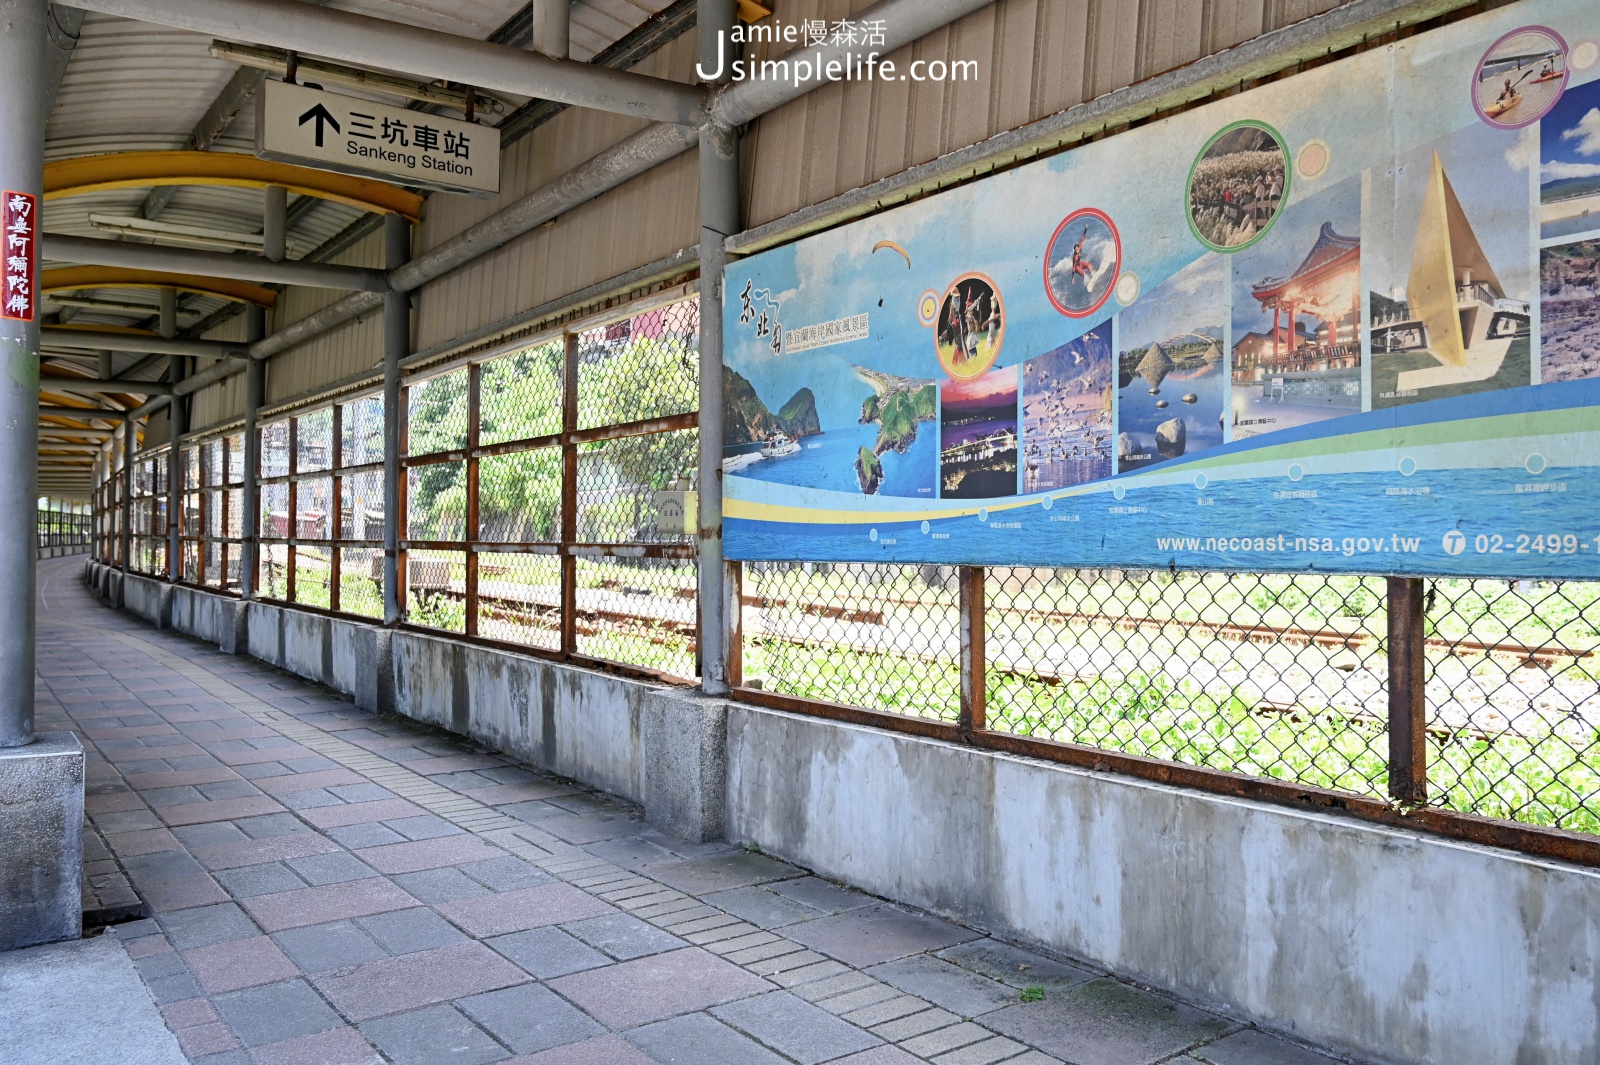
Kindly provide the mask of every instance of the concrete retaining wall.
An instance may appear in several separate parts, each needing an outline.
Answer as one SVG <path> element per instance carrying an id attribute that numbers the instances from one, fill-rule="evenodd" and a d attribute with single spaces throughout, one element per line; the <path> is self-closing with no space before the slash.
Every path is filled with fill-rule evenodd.
<path id="1" fill-rule="evenodd" d="M 689 837 L 718 832 L 875 893 L 950 915 L 1005 937 L 1040 944 L 1363 1059 L 1417 1065 L 1593 1065 L 1600 1052 L 1600 872 L 1327 815 L 1256 803 L 723 701 L 688 698 L 680 691 L 452 640 L 164 585 L 90 565 L 90 586 L 142 616 L 235 648 L 354 696 L 359 704 L 428 721 L 557 772 L 643 803 L 652 823 Z"/>
<path id="2" fill-rule="evenodd" d="M 1244 801 L 823 720 L 734 704 L 728 714 L 727 836 L 878 893 L 963 919 L 997 934 L 1047 944 L 1117 972 L 1364 1058 L 1405 1063 L 1589 1065 L 1600 1059 L 1600 872 L 1345 819 Z"/>

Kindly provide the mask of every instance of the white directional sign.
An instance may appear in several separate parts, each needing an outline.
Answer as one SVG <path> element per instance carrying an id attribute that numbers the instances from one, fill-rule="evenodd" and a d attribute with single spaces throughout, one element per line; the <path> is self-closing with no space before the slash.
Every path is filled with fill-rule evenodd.
<path id="1" fill-rule="evenodd" d="M 268 79 L 258 94 L 256 156 L 363 176 L 376 176 L 410 185 L 477 193 L 499 192 L 500 133 L 494 128 Z"/>

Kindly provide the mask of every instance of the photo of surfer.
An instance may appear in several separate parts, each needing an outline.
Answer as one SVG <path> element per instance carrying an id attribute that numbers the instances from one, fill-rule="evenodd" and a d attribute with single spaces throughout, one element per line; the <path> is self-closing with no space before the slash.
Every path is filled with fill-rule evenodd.
<path id="1" fill-rule="evenodd" d="M 958 278 L 945 293 L 935 325 L 936 350 L 941 366 L 954 379 L 970 379 L 981 375 L 993 365 L 1003 342 L 1005 325 L 1003 302 L 994 283 L 982 274 L 972 273 Z"/>
<path id="2" fill-rule="evenodd" d="M 1398 155 L 1392 165 L 1368 171 L 1370 190 L 1363 197 L 1362 277 L 1369 290 L 1372 407 L 1379 408 L 1527 385 L 1531 382 L 1530 300 L 1536 283 L 1527 248 L 1532 210 L 1529 170 L 1537 163 L 1536 130 L 1505 133 L 1477 124 Z"/>
<path id="3" fill-rule="evenodd" d="M 1083 209 L 1068 216 L 1055 230 L 1046 252 L 1045 279 L 1047 295 L 1058 311 L 1070 317 L 1085 317 L 1099 310 L 1111 293 L 1117 279 L 1121 253 L 1119 236 L 1109 217 L 1097 209 Z"/>
<path id="4" fill-rule="evenodd" d="M 1289 159 L 1281 136 L 1265 124 L 1247 121 L 1233 124 L 1216 133 L 1201 151 L 1192 168 L 1188 186 L 1188 212 L 1192 230 L 1201 243 L 1219 252 L 1248 247 L 1269 230 L 1288 194 Z"/>
<path id="5" fill-rule="evenodd" d="M 1502 129 L 1518 129 L 1536 122 L 1556 104 L 1567 84 L 1566 44 L 1554 31 L 1541 27 L 1529 27 L 1514 31 L 1496 41 L 1483 56 L 1475 72 L 1472 90 L 1474 106 L 1481 118 L 1491 126 Z"/>
<path id="6" fill-rule="evenodd" d="M 1072 341 L 1023 364 L 1024 494 L 1078 485 L 1112 475 L 1112 454 L 1111 321 L 1107 319 Z"/>
<path id="7" fill-rule="evenodd" d="M 1015 366 L 995 370 L 973 379 L 945 381 L 940 388 L 941 417 L 940 492 L 942 498 L 995 498 L 1016 495 L 1018 488 L 1018 370 Z"/>

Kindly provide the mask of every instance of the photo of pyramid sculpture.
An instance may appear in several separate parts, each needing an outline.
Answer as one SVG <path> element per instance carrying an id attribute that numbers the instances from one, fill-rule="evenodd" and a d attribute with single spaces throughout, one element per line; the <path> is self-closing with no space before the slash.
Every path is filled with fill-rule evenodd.
<path id="1" fill-rule="evenodd" d="M 1435 151 L 1432 157 L 1415 234 L 1411 263 L 1403 294 L 1391 299 L 1372 294 L 1373 346 L 1374 356 L 1410 352 L 1431 356 L 1431 363 L 1400 370 L 1395 387 L 1398 394 L 1415 395 L 1425 390 L 1488 381 L 1500 373 L 1513 343 L 1528 338 L 1530 318 L 1528 302 L 1508 298 Z"/>

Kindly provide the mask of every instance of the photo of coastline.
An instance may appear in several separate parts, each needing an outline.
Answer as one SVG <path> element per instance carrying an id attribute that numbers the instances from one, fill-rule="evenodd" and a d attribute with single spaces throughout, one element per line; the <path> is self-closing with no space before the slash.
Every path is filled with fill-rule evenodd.
<path id="1" fill-rule="evenodd" d="M 1111 387 L 1112 323 L 1108 318 L 1079 337 L 1023 364 L 1023 494 L 1077 485 L 1112 475 L 1113 391 Z"/>
<path id="2" fill-rule="evenodd" d="M 1600 82 L 1592 82 L 1569 90 L 1540 123 L 1540 235 L 1543 240 L 1600 232 Z"/>
<path id="3" fill-rule="evenodd" d="M 1226 398 L 1223 347 L 1223 322 L 1229 272 L 1225 257 L 1209 252 L 1142 296 L 1121 314 L 1118 321 L 1118 380 L 1116 454 L 1117 472 L 1124 473 L 1165 460 L 1192 454 L 1222 444 Z"/>
<path id="4" fill-rule="evenodd" d="M 1233 257 L 1231 404 L 1234 441 L 1361 411 L 1361 303 L 1360 178 L 1355 176 L 1287 207 L 1270 237 Z"/>
<path id="5" fill-rule="evenodd" d="M 1391 167 L 1369 171 L 1367 242 L 1361 250 L 1370 306 L 1373 409 L 1524 385 L 1531 383 L 1530 301 L 1534 284 L 1528 247 L 1532 208 L 1527 169 L 1536 159 L 1536 131 L 1503 132 L 1479 123 L 1402 154 Z"/>
<path id="6" fill-rule="evenodd" d="M 944 498 L 994 498 L 1016 495 L 1018 488 L 1018 369 L 1014 366 L 1002 368 L 972 379 L 945 381 L 940 387 L 940 496 Z"/>
<path id="7" fill-rule="evenodd" d="M 1600 376 L 1600 240 L 1590 240 L 1542 249 L 1540 257 L 1540 343 L 1541 382 L 1570 381 Z"/>
<path id="8" fill-rule="evenodd" d="M 859 419 L 853 423 L 824 426 L 820 419 L 815 395 L 809 387 L 801 388 L 774 413 L 742 374 L 724 367 L 724 474 L 751 479 L 858 494 L 933 498 L 937 459 L 936 386 L 932 381 L 892 376 L 857 366 L 850 387 L 862 393 Z"/>

